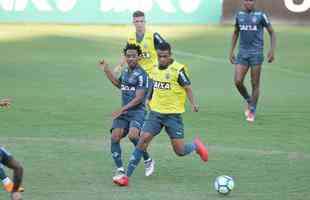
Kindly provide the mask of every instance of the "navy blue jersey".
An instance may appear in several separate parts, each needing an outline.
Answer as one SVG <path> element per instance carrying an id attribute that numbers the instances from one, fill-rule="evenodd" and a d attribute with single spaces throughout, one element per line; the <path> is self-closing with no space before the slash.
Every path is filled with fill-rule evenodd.
<path id="1" fill-rule="evenodd" d="M 242 53 L 260 54 L 263 53 L 264 39 L 264 29 L 265 27 L 269 27 L 271 24 L 267 16 L 264 12 L 260 11 L 255 11 L 249 12 L 243 11 L 239 11 L 236 16 L 235 21 L 235 25 L 237 29 L 238 29 L 240 34 L 239 47 L 239 52 Z"/>
<path id="2" fill-rule="evenodd" d="M 11 155 L 5 148 L 1 147 L 0 148 L 0 164 L 6 164 L 6 163 L 9 159 L 11 156 Z"/>
<path id="3" fill-rule="evenodd" d="M 148 86 L 148 77 L 146 72 L 139 66 L 138 66 L 132 70 L 128 68 L 127 68 L 122 72 L 120 78 L 119 76 L 119 81 L 121 82 L 122 102 L 123 106 L 127 104 L 135 98 L 136 94 L 136 90 L 143 90 L 145 91 L 145 95 L 143 101 L 138 105 L 128 110 L 140 110 L 138 109 L 144 110 L 145 108 L 145 102 Z"/>

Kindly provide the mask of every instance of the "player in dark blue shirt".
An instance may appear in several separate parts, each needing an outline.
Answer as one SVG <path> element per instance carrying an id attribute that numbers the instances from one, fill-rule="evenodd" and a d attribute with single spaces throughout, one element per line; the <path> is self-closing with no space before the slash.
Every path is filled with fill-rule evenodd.
<path id="1" fill-rule="evenodd" d="M 260 78 L 261 68 L 264 58 L 263 47 L 264 49 L 264 28 L 266 28 L 270 37 L 271 48 L 267 55 L 268 63 L 273 63 L 276 43 L 276 39 L 274 31 L 271 25 L 270 21 L 265 13 L 254 9 L 256 0 L 242 0 L 243 2 L 244 10 L 239 11 L 236 15 L 235 20 L 235 29 L 232 38 L 232 45 L 229 58 L 231 63 L 235 65 L 235 74 L 234 79 L 236 87 L 247 103 L 245 114 L 247 121 L 252 122 L 255 120 L 256 108 L 259 96 Z M 251 69 L 251 75 L 252 95 L 250 96 L 243 82 L 250 67 Z M 234 52 L 238 39 L 239 37 L 239 52 L 236 59 L 234 53 Z"/>
<path id="2" fill-rule="evenodd" d="M 128 135 L 131 142 L 136 146 L 138 142 L 140 134 L 140 130 L 144 122 L 146 111 L 145 101 L 148 88 L 148 77 L 146 73 L 138 64 L 138 60 L 142 52 L 139 46 L 132 44 L 127 44 L 124 50 L 124 53 L 128 67 L 124 69 L 119 78 L 116 78 L 111 69 L 110 70 L 106 61 L 105 60 L 101 61 L 99 66 L 105 73 L 108 78 L 112 83 L 114 85 L 121 90 L 122 102 L 122 107 L 118 110 L 112 113 L 113 118 L 111 142 L 111 151 L 116 167 L 116 174 L 113 178 L 113 180 L 125 174 L 121 154 L 120 140 Z M 143 155 L 145 167 L 145 175 L 149 176 L 153 173 L 155 161 L 151 159 L 148 153 L 144 151 Z"/>

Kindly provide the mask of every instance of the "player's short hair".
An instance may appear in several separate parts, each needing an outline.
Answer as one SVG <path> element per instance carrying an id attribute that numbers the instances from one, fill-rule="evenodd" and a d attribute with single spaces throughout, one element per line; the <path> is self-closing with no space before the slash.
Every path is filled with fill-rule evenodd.
<path id="1" fill-rule="evenodd" d="M 143 12 L 139 10 L 138 10 L 134 12 L 132 16 L 133 18 L 138 17 L 145 17 L 145 16 L 144 12 Z"/>
<path id="2" fill-rule="evenodd" d="M 170 54 L 171 52 L 171 45 L 169 43 L 165 42 L 161 43 L 160 43 L 157 48 L 157 50 L 164 51 L 169 51 Z"/>
<path id="3" fill-rule="evenodd" d="M 141 56 L 142 55 L 142 51 L 139 45 L 134 44 L 130 43 L 127 43 L 124 49 L 123 50 L 124 55 L 126 55 L 128 49 L 129 50 L 136 50 L 138 54 L 138 56 Z"/>

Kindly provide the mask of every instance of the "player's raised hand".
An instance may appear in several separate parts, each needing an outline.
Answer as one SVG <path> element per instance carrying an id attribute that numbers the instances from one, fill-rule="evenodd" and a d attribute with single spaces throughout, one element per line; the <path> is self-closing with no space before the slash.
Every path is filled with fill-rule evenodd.
<path id="1" fill-rule="evenodd" d="M 102 59 L 99 63 L 99 67 L 104 71 L 106 71 L 108 68 L 108 64 L 106 60 Z"/>
<path id="2" fill-rule="evenodd" d="M 275 58 L 274 57 L 274 51 L 270 50 L 272 51 L 269 51 L 267 56 L 268 62 L 268 63 L 272 63 L 273 62 Z"/>
<path id="3" fill-rule="evenodd" d="M 22 200 L 22 196 L 20 192 L 12 192 L 11 195 L 11 200 Z"/>
<path id="4" fill-rule="evenodd" d="M 3 98 L 5 99 L 1 99 L 0 102 L 0 107 L 5 107 L 6 108 L 10 106 L 11 104 L 11 100 L 8 98 Z"/>
<path id="5" fill-rule="evenodd" d="M 196 104 L 192 104 L 192 112 L 198 112 L 199 110 L 199 106 Z"/>
<path id="6" fill-rule="evenodd" d="M 236 61 L 234 53 L 232 53 L 229 55 L 229 59 L 231 64 L 235 64 L 235 59 Z"/>

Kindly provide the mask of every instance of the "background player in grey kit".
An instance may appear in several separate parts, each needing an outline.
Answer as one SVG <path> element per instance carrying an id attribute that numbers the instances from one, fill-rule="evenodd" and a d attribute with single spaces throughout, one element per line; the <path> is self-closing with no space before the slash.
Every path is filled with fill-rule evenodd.
<path id="1" fill-rule="evenodd" d="M 139 46 L 132 44 L 127 44 L 124 50 L 124 53 L 128 67 L 123 71 L 118 79 L 115 76 L 105 60 L 101 61 L 99 66 L 105 73 L 108 78 L 112 83 L 114 85 L 121 90 L 122 100 L 122 107 L 118 110 L 112 113 L 113 117 L 113 122 L 111 130 L 112 133 L 111 138 L 111 153 L 116 166 L 116 174 L 113 178 L 113 180 L 125 174 L 121 154 L 120 140 L 128 135 L 131 142 L 136 146 L 138 142 L 140 134 L 140 130 L 143 124 L 146 113 L 146 108 L 145 103 L 148 86 L 148 77 L 146 72 L 138 65 L 138 60 L 142 52 Z M 145 175 L 149 176 L 153 173 L 155 161 L 151 159 L 148 153 L 144 151 L 143 155 L 145 167 Z"/>
<path id="2" fill-rule="evenodd" d="M 266 28 L 269 34 L 271 46 L 267 56 L 269 63 L 273 63 L 276 43 L 276 39 L 274 31 L 271 25 L 270 21 L 265 13 L 254 9 L 256 0 L 242 0 L 243 2 L 244 10 L 238 12 L 235 19 L 235 29 L 232 36 L 232 45 L 229 58 L 231 63 L 235 65 L 235 74 L 234 79 L 236 87 L 247 103 L 245 113 L 247 121 L 252 122 L 255 120 L 256 108 L 259 96 L 260 80 L 261 68 L 264 58 L 263 50 L 264 44 L 264 28 Z M 251 68 L 251 75 L 252 95 L 250 96 L 243 82 L 249 68 Z M 239 46 L 239 52 L 236 59 L 234 53 L 234 51 L 239 37 L 240 35 Z"/>

